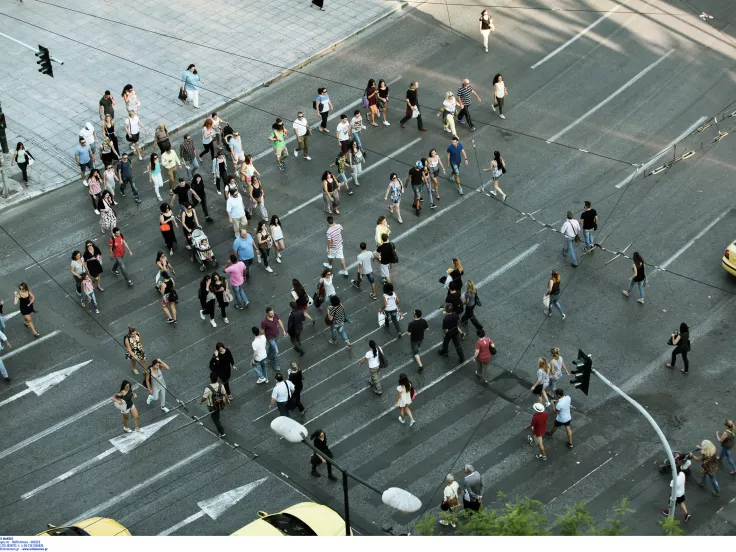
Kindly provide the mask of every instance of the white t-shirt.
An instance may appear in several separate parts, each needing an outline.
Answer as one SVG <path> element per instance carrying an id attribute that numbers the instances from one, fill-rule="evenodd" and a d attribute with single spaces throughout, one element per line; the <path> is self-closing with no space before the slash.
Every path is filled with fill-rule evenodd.
<path id="1" fill-rule="evenodd" d="M 94 130 L 90 130 L 85 126 L 80 130 L 79 135 L 79 136 L 84 138 L 88 145 L 91 145 L 95 143 L 94 134 Z"/>
<path id="2" fill-rule="evenodd" d="M 686 478 L 685 473 L 681 471 L 681 472 L 677 474 L 676 483 L 677 481 L 676 490 L 676 497 L 680 497 L 685 495 L 685 486 Z M 670 487 L 672 487 L 672 482 L 670 479 Z"/>
<path id="3" fill-rule="evenodd" d="M 371 251 L 365 251 L 360 253 L 357 257 L 358 264 L 362 267 L 362 271 L 363 275 L 365 275 L 373 273 L 372 264 L 372 260 L 375 254 Z"/>
<path id="4" fill-rule="evenodd" d="M 562 224 L 561 231 L 565 237 L 569 239 L 573 238 L 580 233 L 580 226 L 577 220 L 573 219 L 568 219 Z"/>
<path id="5" fill-rule="evenodd" d="M 556 417 L 556 421 L 563 423 L 567 422 L 571 420 L 571 397 L 566 395 L 557 402 L 556 407 L 559 412 Z"/>
<path id="6" fill-rule="evenodd" d="M 258 361 L 264 360 L 267 356 L 267 340 L 264 334 L 256 337 L 252 343 L 252 347 L 254 351 L 255 355 L 255 360 Z"/>
<path id="7" fill-rule="evenodd" d="M 272 393 L 272 398 L 277 402 L 287 402 L 289 395 L 294 393 L 294 385 L 291 381 L 286 380 L 277 383 Z"/>
<path id="8" fill-rule="evenodd" d="M 226 205 L 226 209 L 227 211 L 233 219 L 239 219 L 245 216 L 245 210 L 242 198 L 239 194 L 236 198 L 231 195 L 228 198 Z"/>
<path id="9" fill-rule="evenodd" d="M 396 311 L 398 308 L 396 300 L 396 295 L 394 294 L 388 295 L 384 294 L 385 303 L 386 303 L 385 311 L 390 312 Z"/>
<path id="10" fill-rule="evenodd" d="M 125 119 L 126 128 L 131 135 L 138 134 L 140 131 L 140 121 L 137 115 L 131 118 L 129 117 Z M 88 140 L 88 144 L 90 143 Z"/>
<path id="11" fill-rule="evenodd" d="M 371 369 L 375 369 L 379 368 L 380 362 L 380 355 L 376 354 L 375 358 L 372 350 L 370 350 L 365 354 L 365 358 L 368 359 L 368 367 Z M 382 351 L 379 347 L 377 351 Z"/>
<path id="12" fill-rule="evenodd" d="M 494 86 L 494 93 L 497 98 L 503 98 L 505 95 L 505 85 L 503 81 L 498 81 Z"/>
<path id="13" fill-rule="evenodd" d="M 334 285 L 334 278 L 330 275 L 329 279 L 325 278 L 320 278 L 320 282 L 324 284 L 326 296 L 330 297 L 337 294 Z"/>
<path id="14" fill-rule="evenodd" d="M 229 143 L 229 144 L 233 151 L 236 155 L 242 153 L 243 153 L 241 138 L 240 136 L 236 137 L 232 137 Z"/>
<path id="15" fill-rule="evenodd" d="M 450 485 L 446 485 L 443 492 L 444 498 L 450 500 L 454 498 L 459 498 L 459 491 L 460 487 L 457 481 L 453 481 Z"/>
<path id="16" fill-rule="evenodd" d="M 345 141 L 349 140 L 349 134 L 350 124 L 347 120 L 338 124 L 336 129 L 338 133 L 338 139 L 341 141 Z"/>
<path id="17" fill-rule="evenodd" d="M 456 101 L 454 97 L 450 98 L 452 99 L 447 99 L 443 101 L 443 105 L 445 108 L 446 113 L 450 114 L 454 114 L 456 110 Z"/>
<path id="18" fill-rule="evenodd" d="M 364 128 L 362 120 L 362 117 L 356 116 L 354 116 L 351 120 L 350 122 L 353 132 L 359 132 Z"/>
<path id="19" fill-rule="evenodd" d="M 306 135 L 309 127 L 309 125 L 305 117 L 301 119 L 296 119 L 293 124 L 293 128 L 296 135 L 300 137 Z"/>

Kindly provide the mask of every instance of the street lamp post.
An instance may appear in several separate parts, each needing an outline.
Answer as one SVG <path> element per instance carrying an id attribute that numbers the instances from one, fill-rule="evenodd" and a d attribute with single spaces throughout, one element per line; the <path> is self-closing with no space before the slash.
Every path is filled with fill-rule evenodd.
<path id="1" fill-rule="evenodd" d="M 342 478 L 344 498 L 346 536 L 351 536 L 349 511 L 348 478 L 351 478 L 366 487 L 381 495 L 383 503 L 393 508 L 406 513 L 412 513 L 421 509 L 421 501 L 415 496 L 404 489 L 393 487 L 382 491 L 366 481 L 349 471 L 331 458 L 323 454 L 313 444 L 308 441 L 308 429 L 289 417 L 279 416 L 272 421 L 271 427 L 274 432 L 289 442 L 294 443 L 303 443 L 323 458 L 342 473 Z"/>

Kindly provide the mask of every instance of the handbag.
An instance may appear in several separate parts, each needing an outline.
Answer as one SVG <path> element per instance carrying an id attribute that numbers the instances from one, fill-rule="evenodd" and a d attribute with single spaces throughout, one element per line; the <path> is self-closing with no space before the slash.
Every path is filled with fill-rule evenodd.
<path id="1" fill-rule="evenodd" d="M 543 298 L 543 305 L 545 308 L 549 308 L 550 306 L 550 296 L 548 295 L 544 295 Z"/>
<path id="2" fill-rule="evenodd" d="M 187 98 L 187 94 L 184 87 L 185 86 L 181 86 L 179 90 L 178 97 L 179 101 L 186 102 Z"/>
<path id="3" fill-rule="evenodd" d="M 166 232 L 171 230 L 171 226 L 167 223 L 165 223 L 160 225 L 160 229 L 162 232 Z"/>
<path id="4" fill-rule="evenodd" d="M 482 304 L 479 297 L 477 293 L 476 292 L 475 299 L 475 306 L 477 307 L 481 307 L 482 305 Z"/>
<path id="5" fill-rule="evenodd" d="M 28 158 L 29 156 L 28 165 L 29 167 L 33 165 L 35 163 L 35 159 L 32 157 L 27 152 Z"/>
<path id="6" fill-rule="evenodd" d="M 412 385 L 411 399 L 414 400 L 416 397 L 418 393 L 415 387 Z"/>
<path id="7" fill-rule="evenodd" d="M 379 328 L 385 325 L 386 317 L 385 313 L 383 311 L 379 311 L 378 314 L 378 322 Z"/>
<path id="8" fill-rule="evenodd" d="M 334 323 L 334 318 L 332 318 L 330 309 L 328 312 L 325 316 L 325 322 L 327 326 L 332 326 Z"/>
<path id="9" fill-rule="evenodd" d="M 224 301 L 228 303 L 232 302 L 234 298 L 233 297 L 231 292 L 230 289 L 228 289 L 224 292 L 223 297 Z"/>
<path id="10" fill-rule="evenodd" d="M 418 118 L 420 114 L 419 110 L 417 106 L 412 106 L 412 118 Z"/>
<path id="11" fill-rule="evenodd" d="M 378 349 L 379 357 L 379 369 L 384 369 L 388 367 L 388 363 L 386 357 L 385 357 L 381 348 Z"/>
<path id="12" fill-rule="evenodd" d="M 668 339 L 667 344 L 671 346 L 676 346 L 675 342 L 674 344 L 673 341 L 673 337 L 679 335 L 679 333 L 676 333 Z"/>
<path id="13" fill-rule="evenodd" d="M 367 90 L 362 97 L 361 104 L 363 108 L 367 108 L 369 105 L 369 101 L 367 95 Z"/>
<path id="14" fill-rule="evenodd" d="M 497 353 L 497 347 L 496 349 L 495 344 L 492 340 L 489 348 L 492 355 L 496 355 Z"/>

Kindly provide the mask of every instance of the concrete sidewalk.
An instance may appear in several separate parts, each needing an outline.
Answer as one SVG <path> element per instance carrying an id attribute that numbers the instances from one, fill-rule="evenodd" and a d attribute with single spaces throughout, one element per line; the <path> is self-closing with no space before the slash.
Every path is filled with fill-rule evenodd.
<path id="1" fill-rule="evenodd" d="M 141 104 L 139 114 L 146 129 L 142 134 L 143 141 L 151 143 L 156 125 L 163 122 L 171 132 L 214 111 L 330 50 L 332 46 L 356 34 L 401 8 L 401 3 L 383 0 L 327 0 L 325 13 L 311 6 L 309 0 L 242 0 L 236 8 L 224 0 L 201 2 L 190 0 L 169 4 L 154 0 L 122 0 L 92 4 L 78 0 L 29 0 L 2 4 L 0 23 L 5 33 L 32 46 L 43 45 L 65 65 L 53 64 L 54 78 L 39 74 L 33 52 L 0 36 L 0 99 L 7 121 L 7 136 L 11 153 L 20 140 L 38 161 L 30 168 L 31 186 L 23 187 L 19 169 L 8 170 L 11 198 L 0 198 L 0 210 L 79 179 L 73 153 L 79 131 L 89 120 L 100 134 L 99 101 L 106 89 L 111 91 L 115 100 L 116 130 L 122 149 L 127 149 L 123 129 L 124 105 L 120 94 L 125 84 L 133 84 Z M 177 100 L 181 74 L 190 63 L 195 63 L 203 80 L 199 111 Z"/>

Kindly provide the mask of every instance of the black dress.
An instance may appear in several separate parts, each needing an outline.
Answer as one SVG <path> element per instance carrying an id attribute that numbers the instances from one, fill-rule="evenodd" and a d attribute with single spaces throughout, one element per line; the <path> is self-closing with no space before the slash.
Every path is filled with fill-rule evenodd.
<path id="1" fill-rule="evenodd" d="M 94 253 L 90 253 L 86 248 L 84 252 L 83 258 L 87 266 L 87 268 L 91 278 L 95 278 L 104 272 L 104 271 L 100 262 L 98 259 L 98 255 L 102 255 L 100 251 L 95 245 L 94 249 Z"/>
<path id="2" fill-rule="evenodd" d="M 34 305 L 31 301 L 30 295 L 26 297 L 19 296 L 19 310 L 22 315 L 29 315 L 35 312 Z"/>
<path id="3" fill-rule="evenodd" d="M 290 373 L 288 378 L 294 385 L 293 400 L 295 405 L 299 410 L 300 412 L 304 412 L 305 408 L 301 402 L 300 395 L 303 389 L 304 385 L 303 380 L 303 376 L 301 370 L 296 372 Z"/>
<path id="4" fill-rule="evenodd" d="M 166 216 L 168 215 L 162 214 L 164 223 L 169 225 L 169 230 L 161 230 L 161 233 L 164 240 L 168 249 L 172 250 L 174 245 L 177 241 L 174 231 L 174 224 L 175 218 L 173 214 Z"/>
<path id="5" fill-rule="evenodd" d="M 333 458 L 333 455 L 329 448 L 327 442 L 327 438 L 325 434 L 325 439 L 323 440 L 316 438 L 313 441 L 314 446 L 320 451 L 320 456 L 325 457 Z M 316 472 L 316 468 L 322 463 L 321 459 L 318 457 L 316 453 L 313 453 L 310 462 L 312 466 L 312 472 Z M 332 475 L 332 465 L 328 462 L 326 462 L 328 474 Z"/>
<path id="6" fill-rule="evenodd" d="M 229 380 L 231 377 L 231 371 L 234 361 L 231 351 L 226 348 L 225 353 L 218 353 L 217 359 L 213 356 L 210 361 L 210 371 L 216 373 L 223 384 L 228 395 L 231 395 L 229 384 Z"/>
<path id="7" fill-rule="evenodd" d="M 321 9 L 323 9 L 323 6 L 324 0 L 312 0 L 312 5 L 313 5 Z"/>

